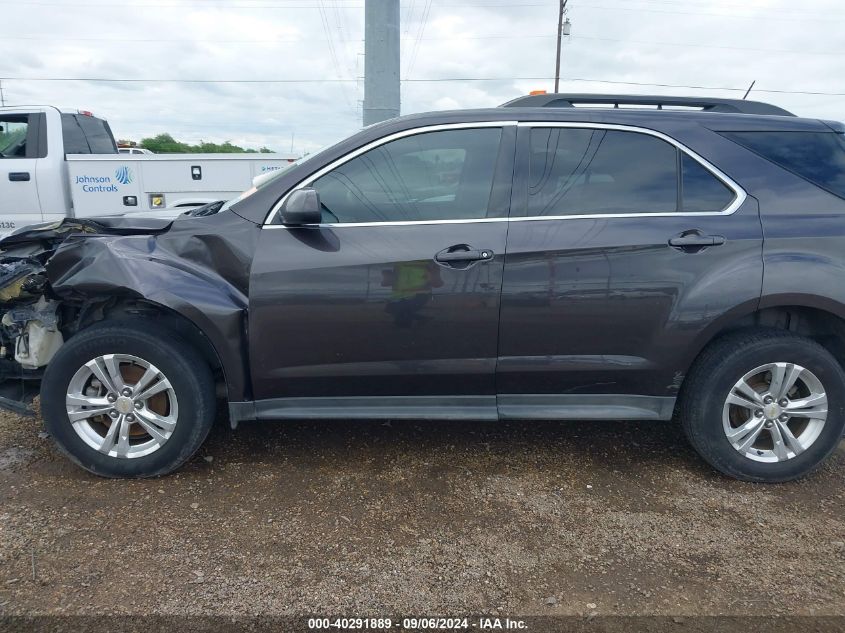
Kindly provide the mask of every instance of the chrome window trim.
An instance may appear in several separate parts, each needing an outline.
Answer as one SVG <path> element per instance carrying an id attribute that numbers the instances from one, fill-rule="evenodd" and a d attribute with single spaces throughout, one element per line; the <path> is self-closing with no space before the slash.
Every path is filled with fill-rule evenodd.
<path id="1" fill-rule="evenodd" d="M 337 159 L 306 178 L 290 189 L 273 207 L 266 217 L 262 228 L 279 229 L 291 228 L 283 224 L 271 224 L 272 219 L 278 214 L 283 203 L 292 192 L 305 187 L 329 171 L 374 148 L 400 138 L 433 131 L 456 129 L 515 126 L 529 128 L 537 127 L 546 128 L 550 127 L 619 130 L 645 134 L 664 140 L 700 164 L 735 194 L 732 203 L 720 211 L 696 212 L 649 212 L 600 214 L 523 216 L 499 218 L 399 221 L 382 221 L 351 223 L 324 223 L 305 226 L 331 228 L 379 226 L 396 226 L 534 221 L 552 220 L 603 219 L 661 217 L 693 217 L 724 216 L 733 214 L 743 205 L 748 196 L 744 189 L 714 165 L 675 139 L 658 131 L 636 126 L 620 124 L 579 122 L 541 121 L 520 122 L 510 121 L 465 123 L 432 125 L 401 131 L 376 140 Z"/>
<path id="2" fill-rule="evenodd" d="M 676 212 L 599 214 L 553 216 L 539 216 L 509 217 L 511 221 L 546 219 L 575 219 L 645 217 L 690 217 L 731 215 L 739 209 L 748 197 L 746 191 L 732 179 L 714 165 L 675 139 L 658 131 L 630 125 L 603 123 L 555 122 L 531 122 L 518 122 L 518 127 L 532 128 L 537 127 L 546 128 L 550 127 L 569 128 L 603 129 L 636 132 L 656 137 L 668 143 L 700 164 L 734 193 L 734 198 L 729 205 L 719 211 L 697 212 Z"/>
<path id="3" fill-rule="evenodd" d="M 289 196 L 295 191 L 306 187 L 328 172 L 352 160 L 358 156 L 370 150 L 395 140 L 428 132 L 462 129 L 471 129 L 496 127 L 500 128 L 517 125 L 518 121 L 497 121 L 485 122 L 475 122 L 431 125 L 400 131 L 375 140 L 355 150 L 344 155 L 308 176 L 293 187 L 276 203 L 265 218 L 264 227 L 271 228 L 285 225 L 275 225 L 270 223 L 280 211 L 281 207 Z M 394 222 L 390 221 L 378 222 L 321 224 L 308 226 L 336 227 L 341 226 L 359 226 L 405 224 L 423 224 L 453 222 L 461 222 L 465 220 L 439 220 L 437 221 L 402 221 Z"/>

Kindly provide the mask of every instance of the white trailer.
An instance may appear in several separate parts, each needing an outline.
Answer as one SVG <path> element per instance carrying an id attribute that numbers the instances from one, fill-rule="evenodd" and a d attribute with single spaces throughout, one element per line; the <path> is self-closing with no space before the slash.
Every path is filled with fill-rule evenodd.
<path id="1" fill-rule="evenodd" d="M 254 177 L 286 167 L 295 160 L 295 156 L 283 154 L 163 154 L 151 155 L 119 154 L 108 123 L 83 111 L 68 112 L 49 106 L 0 107 L 0 234 L 38 222 L 59 220 L 65 217 L 86 217 L 191 206 L 234 197 L 251 186 Z"/>

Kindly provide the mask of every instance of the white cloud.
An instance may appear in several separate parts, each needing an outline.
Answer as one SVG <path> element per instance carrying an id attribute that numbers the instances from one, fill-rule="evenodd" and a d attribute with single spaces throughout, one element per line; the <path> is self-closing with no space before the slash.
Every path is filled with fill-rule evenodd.
<path id="1" fill-rule="evenodd" d="M 8 103 L 45 103 L 89 109 L 109 119 L 117 136 L 135 139 L 165 131 L 183 140 L 229 141 L 253 147 L 265 145 L 287 152 L 293 134 L 296 151 L 311 151 L 359 129 L 363 63 L 363 0 L 78 0 L 0 1 L 0 76 L 275 80 L 295 78 L 350 80 L 345 83 L 127 83 L 3 81 Z M 844 119 L 845 97 L 766 93 L 759 90 L 845 92 L 845 7 L 835 0 L 807 0 L 801 4 L 756 0 L 739 3 L 722 0 L 570 0 L 572 38 L 564 43 L 561 91 L 741 96 L 741 92 L 626 85 L 571 80 L 598 79 L 646 83 L 744 88 L 757 79 L 752 98 L 774 102 L 803 116 Z M 416 47 L 410 78 L 461 77 L 503 77 L 495 82 L 403 83 L 403 112 L 493 106 L 536 88 L 552 89 L 552 80 L 514 80 L 520 77 L 550 77 L 553 73 L 557 3 L 552 0 L 433 0 L 423 29 L 421 19 L 430 0 L 402 1 L 403 74 Z M 336 56 L 331 55 L 326 35 L 330 35 Z"/>

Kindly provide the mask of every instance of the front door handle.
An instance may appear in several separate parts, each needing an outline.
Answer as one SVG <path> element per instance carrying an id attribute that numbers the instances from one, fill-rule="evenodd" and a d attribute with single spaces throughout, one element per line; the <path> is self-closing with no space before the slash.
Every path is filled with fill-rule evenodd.
<path id="1" fill-rule="evenodd" d="M 447 264 L 488 260 L 492 259 L 494 254 L 492 250 L 488 249 L 477 249 L 463 244 L 450 247 L 441 251 L 435 255 L 435 262 Z"/>
<path id="2" fill-rule="evenodd" d="M 668 240 L 669 245 L 680 250 L 693 249 L 701 249 L 705 247 L 721 245 L 726 241 L 723 236 L 715 235 L 705 235 L 698 231 L 687 231 Z"/>
<path id="3" fill-rule="evenodd" d="M 21 182 L 30 181 L 30 172 L 9 172 L 8 177 L 9 181 L 16 182 Z"/>

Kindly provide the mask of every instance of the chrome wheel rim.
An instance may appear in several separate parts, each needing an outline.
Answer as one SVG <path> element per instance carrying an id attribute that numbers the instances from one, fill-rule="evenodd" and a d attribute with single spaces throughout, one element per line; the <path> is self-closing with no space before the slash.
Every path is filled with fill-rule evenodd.
<path id="1" fill-rule="evenodd" d="M 776 362 L 759 366 L 746 374 L 734 385 L 725 401 L 723 409 L 723 427 L 727 438 L 735 450 L 749 459 L 762 462 L 782 462 L 796 457 L 805 451 L 817 440 L 823 429 L 827 418 L 827 396 L 823 385 L 816 375 L 796 363 Z"/>
<path id="2" fill-rule="evenodd" d="M 70 381 L 66 396 L 67 418 L 81 439 L 93 449 L 111 457 L 132 459 L 148 455 L 160 449 L 174 433 L 178 417 L 178 404 L 175 391 L 166 376 L 155 366 L 139 357 L 123 354 L 107 354 L 95 358 L 80 367 Z"/>

